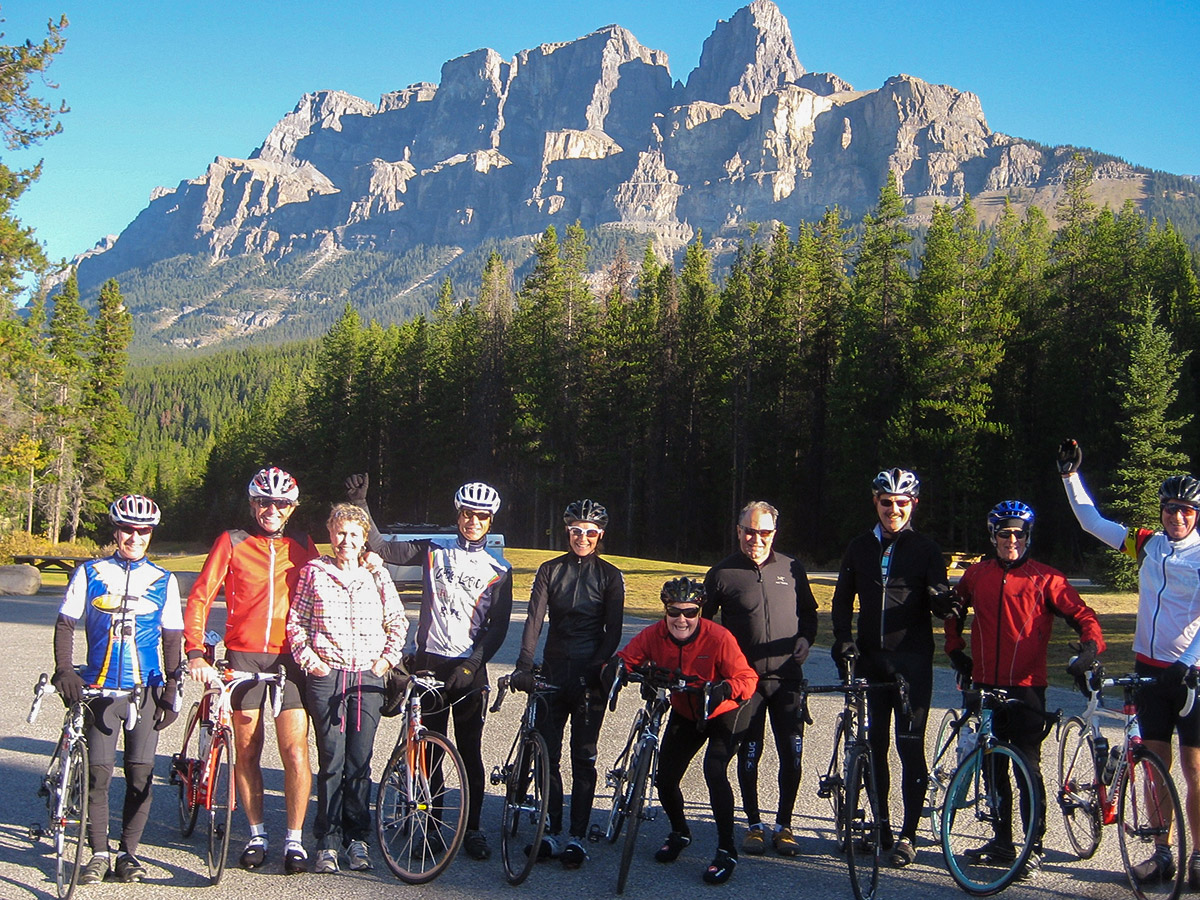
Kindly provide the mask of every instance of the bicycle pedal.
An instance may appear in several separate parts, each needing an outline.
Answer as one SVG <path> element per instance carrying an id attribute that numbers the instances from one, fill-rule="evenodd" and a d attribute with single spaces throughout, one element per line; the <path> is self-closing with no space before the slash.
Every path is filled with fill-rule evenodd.
<path id="1" fill-rule="evenodd" d="M 498 765 L 493 767 L 489 777 L 490 783 L 494 786 L 502 784 L 506 781 L 506 774 L 503 767 Z"/>
<path id="2" fill-rule="evenodd" d="M 595 824 L 591 824 L 589 828 L 587 835 L 588 842 L 598 843 L 604 835 L 605 831 Z"/>
<path id="3" fill-rule="evenodd" d="M 37 823 L 32 823 L 28 829 L 28 835 L 30 839 L 36 842 L 47 836 L 47 831 L 43 826 Z"/>

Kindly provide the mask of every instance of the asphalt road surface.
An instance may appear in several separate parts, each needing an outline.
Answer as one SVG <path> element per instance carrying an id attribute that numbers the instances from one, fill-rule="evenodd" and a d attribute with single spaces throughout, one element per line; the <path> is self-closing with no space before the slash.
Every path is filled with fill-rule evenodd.
<path id="1" fill-rule="evenodd" d="M 248 835 L 241 811 L 235 813 L 230 866 L 218 887 L 207 885 L 201 828 L 189 839 L 181 839 L 176 822 L 174 789 L 166 783 L 169 758 L 182 741 L 182 720 L 163 733 L 159 748 L 154 809 L 139 855 L 148 868 L 148 880 L 140 885 L 106 884 L 79 886 L 76 898 L 132 897 L 281 900 L 300 894 L 306 898 L 375 898 L 401 896 L 417 898 L 555 898 L 614 896 L 620 844 L 589 843 L 590 860 L 579 871 L 566 871 L 555 861 L 539 864 L 524 884 L 514 889 L 506 883 L 497 851 L 489 861 L 472 861 L 461 852 L 440 880 L 418 888 L 400 884 L 379 860 L 370 872 L 284 877 L 280 860 L 283 832 L 282 771 L 269 734 L 264 757 L 267 823 L 272 840 L 269 864 L 254 873 L 238 869 L 235 861 Z M 669 828 L 661 810 L 654 821 L 643 823 L 625 897 L 681 896 L 690 891 L 760 897 L 844 898 L 851 895 L 844 858 L 835 852 L 828 803 L 816 796 L 817 777 L 827 764 L 834 719 L 841 701 L 826 695 L 811 698 L 814 723 L 807 732 L 804 774 L 794 826 L 803 852 L 798 858 L 744 856 L 730 882 L 722 887 L 704 885 L 700 876 L 715 849 L 715 836 L 698 758 L 683 785 L 695 840 L 674 865 L 657 864 L 652 855 Z M 52 627 L 61 593 L 47 589 L 35 597 L 0 597 L 0 680 L 9 698 L 0 708 L 0 900 L 54 897 L 53 858 L 48 843 L 30 840 L 29 824 L 45 821 L 45 806 L 35 793 L 62 721 L 58 703 L 47 702 L 34 726 L 25 723 L 37 674 L 52 668 Z M 1099 853 L 1086 864 L 1074 858 L 1052 799 L 1044 870 L 1037 882 L 1009 887 L 1009 896 L 1129 897 L 1114 830 L 1107 827 Z M 883 870 L 882 897 L 930 900 L 964 897 L 949 876 L 926 828 L 919 836 L 917 863 L 902 870 Z M 605 817 L 609 803 L 603 787 L 603 772 L 614 760 L 638 702 L 636 690 L 626 690 L 616 711 L 607 716 L 599 750 L 600 786 L 593 822 Z M 489 717 L 484 735 L 485 768 L 504 762 L 523 704 L 508 701 L 500 713 Z M 510 671 L 518 650 L 525 604 L 518 601 L 505 646 L 490 669 L 491 682 Z M 774 750 L 769 739 L 761 767 L 760 796 L 767 822 L 776 799 Z M 949 670 L 938 671 L 929 741 L 944 709 L 958 698 Z M 805 673 L 813 683 L 836 681 L 826 647 L 814 649 Z M 501 804 L 494 787 L 484 803 L 483 825 L 496 849 Z M 394 742 L 398 719 L 388 719 L 378 736 L 375 770 L 378 775 Z M 1049 705 L 1073 713 L 1083 710 L 1082 698 L 1064 690 L 1050 689 Z M 118 835 L 123 784 L 118 770 L 112 790 L 110 836 Z M 1057 756 L 1052 734 L 1044 746 L 1044 771 L 1053 779 Z M 893 757 L 893 822 L 901 819 L 898 803 L 899 770 Z M 648 623 L 644 619 L 626 622 L 627 638 Z M 745 823 L 739 812 L 737 838 L 740 843 Z M 218 626 L 224 609 L 216 608 L 212 622 Z M 312 856 L 311 834 L 305 836 Z"/>

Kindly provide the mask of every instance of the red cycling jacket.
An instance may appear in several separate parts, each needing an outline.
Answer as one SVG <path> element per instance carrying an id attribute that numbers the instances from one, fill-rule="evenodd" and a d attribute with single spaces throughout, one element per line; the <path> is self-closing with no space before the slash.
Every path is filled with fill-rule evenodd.
<path id="1" fill-rule="evenodd" d="M 1063 616 L 1083 641 L 1095 641 L 1099 653 L 1106 648 L 1095 612 L 1087 605 L 1060 571 L 1027 558 L 1007 570 L 994 558 L 975 563 L 967 569 L 955 590 L 975 612 L 971 632 L 971 650 L 974 663 L 972 678 L 979 683 L 998 687 L 1047 686 L 1046 662 L 1054 615 Z M 946 653 L 964 648 L 963 620 L 952 617 L 945 620 Z"/>
<path id="2" fill-rule="evenodd" d="M 189 659 L 203 655 L 205 625 L 211 605 L 223 584 L 227 610 L 224 640 L 226 649 L 242 652 L 280 654 L 288 651 L 286 628 L 291 593 L 296 587 L 302 566 L 319 555 L 311 539 L 305 536 L 302 542 L 289 537 L 273 537 L 235 530 L 225 532 L 217 538 L 188 597 L 184 617 L 185 651 Z"/>
<path id="3" fill-rule="evenodd" d="M 709 619 L 700 619 L 698 628 L 686 643 L 680 644 L 671 637 L 665 620 L 661 620 L 641 631 L 617 654 L 630 668 L 649 662 L 659 667 L 682 670 L 683 676 L 705 682 L 727 681 L 732 689 L 732 698 L 721 703 L 708 718 L 713 718 L 738 707 L 737 701 L 743 701 L 754 695 L 759 677 L 749 664 L 731 632 Z M 673 709 L 686 718 L 694 721 L 701 717 L 700 698 L 693 694 L 673 692 L 670 699 Z"/>

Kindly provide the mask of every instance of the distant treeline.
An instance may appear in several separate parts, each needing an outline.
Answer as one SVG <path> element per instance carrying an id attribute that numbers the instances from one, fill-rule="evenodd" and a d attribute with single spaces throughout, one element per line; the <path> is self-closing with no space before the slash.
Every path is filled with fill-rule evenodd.
<path id="1" fill-rule="evenodd" d="M 1041 211 L 1007 212 L 993 228 L 979 227 L 970 203 L 936 207 L 915 260 L 902 199 L 890 182 L 873 210 L 852 228 L 834 208 L 818 223 L 754 234 L 742 246 L 722 286 L 713 283 L 711 255 L 698 235 L 679 266 L 661 262 L 651 246 L 618 252 L 599 276 L 588 277 L 588 235 L 578 226 L 546 231 L 536 246 L 536 264 L 518 287 L 498 253 L 486 260 L 475 295 L 460 297 L 446 281 L 433 314 L 387 328 L 363 321 L 353 303 L 320 342 L 290 349 L 216 355 L 191 374 L 185 362 L 136 372 L 127 390 L 147 454 L 172 457 L 194 474 L 211 443 L 200 490 L 155 474 L 192 536 L 207 538 L 244 512 L 244 482 L 264 462 L 286 466 L 300 478 L 310 525 L 317 527 L 347 472 L 369 471 L 372 509 L 380 521 L 449 522 L 454 488 L 464 480 L 485 480 L 498 487 L 506 503 L 496 524 L 515 546 L 560 546 L 560 511 L 570 499 L 586 496 L 605 502 L 613 515 L 606 541 L 609 551 L 676 560 L 709 560 L 731 546 L 735 512 L 748 499 L 766 498 L 781 509 L 780 545 L 819 565 L 834 562 L 852 533 L 870 526 L 869 479 L 883 466 L 913 467 L 924 482 L 916 527 L 933 533 L 947 549 L 983 552 L 985 511 L 1001 499 L 1022 498 L 1038 509 L 1037 552 L 1066 561 L 1096 549 L 1071 519 L 1052 461 L 1057 442 L 1072 435 L 1085 447 L 1084 475 L 1110 517 L 1143 524 L 1157 521 L 1156 486 L 1167 473 L 1196 468 L 1196 373 L 1189 356 L 1200 338 L 1196 256 L 1173 226 L 1149 221 L 1133 208 L 1097 210 L 1087 195 L 1090 173 L 1081 164 L 1055 214 L 1062 227 L 1052 234 Z M 266 387 L 253 403 L 242 404 L 255 385 Z"/>

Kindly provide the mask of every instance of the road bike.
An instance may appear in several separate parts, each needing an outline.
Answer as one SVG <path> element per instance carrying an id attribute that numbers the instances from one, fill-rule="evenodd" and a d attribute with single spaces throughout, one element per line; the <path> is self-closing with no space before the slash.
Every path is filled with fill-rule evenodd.
<path id="1" fill-rule="evenodd" d="M 376 838 L 386 864 L 397 877 L 408 884 L 421 884 L 434 880 L 449 866 L 464 840 L 469 803 L 469 791 L 464 763 L 456 748 L 444 735 L 425 728 L 422 721 L 422 701 L 426 698 L 441 702 L 440 689 L 445 686 L 428 671 L 409 675 L 404 690 L 400 733 L 380 781 L 375 808 Z"/>
<path id="2" fill-rule="evenodd" d="M 232 828 L 232 816 L 236 805 L 234 767 L 234 747 L 232 694 L 238 687 L 265 682 L 269 687 L 272 713 L 276 718 L 280 714 L 286 682 L 286 674 L 282 665 L 273 672 L 251 673 L 234 670 L 223 660 L 215 663 L 216 679 L 206 684 L 200 697 L 192 706 L 186 723 L 180 752 L 172 756 L 169 782 L 178 789 L 178 816 L 181 833 L 186 837 L 193 833 L 201 810 L 205 810 L 207 827 L 206 863 L 209 880 L 214 885 L 219 883 L 225 870 Z"/>
<path id="3" fill-rule="evenodd" d="M 88 703 L 96 699 L 127 700 L 129 707 L 124 727 L 129 731 L 137 724 L 142 688 L 138 686 L 130 689 L 103 689 L 84 687 L 81 701 L 72 702 L 66 709 L 61 733 L 39 787 L 38 795 L 45 798 L 49 822 L 45 827 L 39 823 L 30 826 L 30 835 L 35 841 L 48 836 L 55 851 L 55 883 L 58 897 L 65 900 L 71 897 L 79 879 L 88 818 L 88 774 L 89 760 L 85 729 L 90 712 Z M 44 695 L 57 693 L 47 674 L 43 673 L 34 687 L 34 699 L 26 722 L 35 723 Z"/>
<path id="4" fill-rule="evenodd" d="M 959 690 L 964 692 L 964 705 L 960 708 L 950 708 L 945 711 L 937 730 L 929 771 L 929 778 L 926 808 L 930 828 L 935 841 L 940 845 L 942 809 L 946 789 L 958 765 L 974 745 L 976 735 L 979 729 L 979 717 L 978 708 L 965 702 L 965 692 L 970 689 L 970 678 L 959 677 L 957 681 Z"/>
<path id="5" fill-rule="evenodd" d="M 704 711 L 709 709 L 709 685 L 698 685 L 674 671 L 648 663 L 628 670 L 622 667 L 610 693 L 609 708 L 615 709 L 616 693 L 623 681 L 639 683 L 644 703 L 636 714 L 627 739 L 613 766 L 606 773 L 605 782 L 613 791 L 610 815 L 603 836 L 610 843 L 615 843 L 624 828 L 625 835 L 618 869 L 617 894 L 623 893 L 627 880 L 639 829 L 642 821 L 652 821 L 655 817 L 651 796 L 656 777 L 664 717 L 670 708 L 670 696 L 673 691 L 693 690 L 704 694 Z"/>
<path id="6" fill-rule="evenodd" d="M 1187 859 L 1184 821 L 1177 789 L 1164 762 L 1143 744 L 1137 717 L 1136 692 L 1140 686 L 1155 683 L 1158 678 L 1131 674 L 1107 679 L 1097 665 L 1088 678 L 1088 703 L 1084 713 L 1068 720 L 1059 735 L 1058 801 L 1070 843 L 1081 860 L 1093 857 L 1101 841 L 1103 825 L 1116 824 L 1123 865 L 1133 891 L 1140 900 L 1176 900 L 1183 888 Z M 1133 868 L 1165 841 L 1176 863 L 1172 878 L 1154 881 L 1138 881 Z M 1102 707 L 1103 688 L 1121 687 L 1124 699 L 1120 712 Z M 1099 725 L 1104 718 L 1121 724 L 1121 739 L 1110 747 Z M 1181 716 L 1187 716 L 1194 701 L 1195 685 L 1190 683 Z"/>
<path id="7" fill-rule="evenodd" d="M 547 820 L 549 795 L 549 767 L 548 750 L 544 737 L 536 730 L 538 710 L 545 707 L 546 698 L 558 688 L 545 682 L 535 668 L 533 689 L 529 691 L 519 727 L 504 765 L 493 768 L 489 781 L 494 785 L 506 785 L 502 812 L 501 853 L 507 880 L 514 885 L 522 883 L 528 876 L 538 858 Z M 498 713 L 510 688 L 511 675 L 499 679 L 497 698 L 490 711 Z"/>
<path id="8" fill-rule="evenodd" d="M 979 728 L 970 751 L 964 753 L 946 788 L 941 824 L 941 844 L 947 867 L 953 879 L 964 891 L 975 896 L 988 896 L 1000 892 L 1014 881 L 1032 852 L 1043 811 L 1043 801 L 1034 776 L 1022 753 L 1014 746 L 994 735 L 994 719 L 996 711 L 1021 701 L 1009 698 L 1005 689 L 980 688 L 969 695 L 978 695 Z M 1021 828 L 1017 830 L 1014 818 L 1014 799 L 1018 797 Z M 1060 716 L 1058 712 L 1046 716 L 1047 722 L 1053 722 Z"/>
<path id="9" fill-rule="evenodd" d="M 801 713 L 808 722 L 807 695 L 821 693 L 840 693 L 844 695 L 844 709 L 837 715 L 831 760 L 825 774 L 818 780 L 818 796 L 828 800 L 834 813 L 835 833 L 839 849 L 846 852 L 852 890 L 857 900 L 873 900 L 878 896 L 880 859 L 886 810 L 881 809 L 875 773 L 876 765 L 868 738 L 870 724 L 867 702 L 869 692 L 884 690 L 897 692 L 905 715 L 909 715 L 907 681 L 898 674 L 894 681 L 873 683 L 853 676 L 853 657 L 842 665 L 843 682 L 836 685 L 800 685 L 804 700 Z"/>

